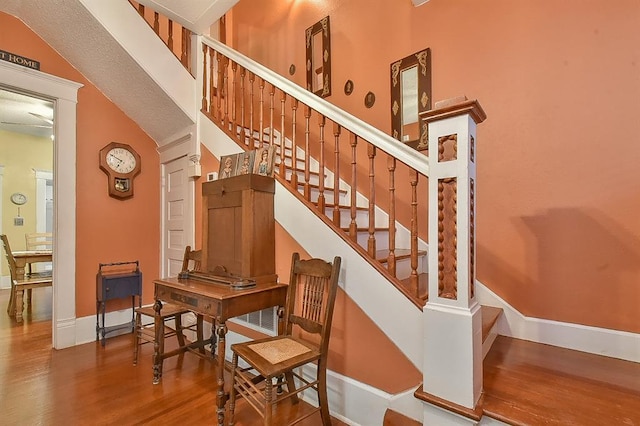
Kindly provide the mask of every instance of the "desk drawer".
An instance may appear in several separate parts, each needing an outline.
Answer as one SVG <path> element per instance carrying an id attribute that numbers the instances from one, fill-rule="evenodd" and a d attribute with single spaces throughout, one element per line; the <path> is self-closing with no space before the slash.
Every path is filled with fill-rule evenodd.
<path id="1" fill-rule="evenodd" d="M 156 299 L 169 303 L 175 304 L 204 315 L 213 316 L 220 316 L 219 302 L 201 297 L 194 297 L 193 294 L 175 289 L 156 287 Z"/>

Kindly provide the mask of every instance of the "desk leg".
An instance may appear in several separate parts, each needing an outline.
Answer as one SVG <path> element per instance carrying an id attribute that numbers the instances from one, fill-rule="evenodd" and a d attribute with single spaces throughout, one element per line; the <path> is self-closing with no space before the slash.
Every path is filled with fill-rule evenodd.
<path id="1" fill-rule="evenodd" d="M 155 313 L 154 324 L 155 331 L 153 365 L 153 384 L 159 384 L 161 379 L 164 349 L 164 325 L 160 315 L 161 315 L 162 303 L 160 300 L 156 300 L 154 306 Z"/>
<path id="2" fill-rule="evenodd" d="M 225 337 L 227 330 L 226 323 L 216 320 L 216 334 L 218 339 L 217 344 L 217 358 L 218 362 L 217 369 L 217 409 L 218 425 L 221 426 L 224 424 L 224 415 L 226 399 L 226 394 L 224 388 L 225 349 Z"/>

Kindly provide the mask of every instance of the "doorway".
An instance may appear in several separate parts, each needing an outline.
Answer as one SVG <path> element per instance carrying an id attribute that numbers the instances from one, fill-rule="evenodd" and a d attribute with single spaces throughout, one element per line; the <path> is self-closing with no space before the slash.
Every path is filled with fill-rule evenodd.
<path id="1" fill-rule="evenodd" d="M 81 84 L 9 63 L 0 62 L 0 86 L 12 91 L 48 100 L 54 103 L 53 127 L 55 138 L 53 145 L 53 191 L 55 198 L 53 205 L 53 229 L 56 253 L 53 264 L 53 277 L 55 284 L 53 288 L 52 340 L 54 348 L 59 349 L 74 346 L 77 340 L 75 309 L 75 243 L 76 239 L 75 192 L 68 189 L 76 187 L 76 171 L 74 166 L 76 162 L 76 113 L 77 93 Z"/>

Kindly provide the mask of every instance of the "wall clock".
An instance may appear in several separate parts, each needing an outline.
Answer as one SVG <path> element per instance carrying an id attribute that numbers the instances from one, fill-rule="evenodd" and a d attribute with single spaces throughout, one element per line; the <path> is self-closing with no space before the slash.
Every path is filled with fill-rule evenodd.
<path id="1" fill-rule="evenodd" d="M 12 194 L 10 198 L 12 202 L 16 205 L 23 205 L 27 202 L 27 198 L 25 194 L 18 192 Z"/>
<path id="2" fill-rule="evenodd" d="M 116 142 L 112 142 L 100 150 L 99 155 L 99 166 L 108 175 L 108 187 L 109 195 L 114 198 L 123 199 L 129 198 L 133 196 L 133 179 L 141 172 L 141 159 L 137 152 L 129 145 Z"/>

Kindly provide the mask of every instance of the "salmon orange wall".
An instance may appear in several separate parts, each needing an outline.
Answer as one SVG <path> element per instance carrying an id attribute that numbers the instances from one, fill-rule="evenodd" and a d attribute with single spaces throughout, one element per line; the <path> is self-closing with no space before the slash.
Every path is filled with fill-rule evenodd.
<path id="1" fill-rule="evenodd" d="M 333 371 L 387 392 L 395 394 L 415 386 L 421 382 L 422 376 L 406 357 L 345 293 L 340 289 L 336 301 L 330 345 L 329 369 Z M 276 272 L 280 282 L 288 282 L 291 264 L 291 256 L 293 252 L 299 252 L 302 258 L 310 258 L 309 254 L 276 222 L 275 234 L 276 250 Z M 201 187 L 207 172 L 218 171 L 219 163 L 206 147 L 201 146 L 202 155 L 200 160 L 203 175 L 196 184 L 196 247 L 201 249 L 202 233 L 201 206 Z M 232 330 L 256 339 L 255 333 L 245 328 L 229 325 Z M 387 365 L 394 365 L 394 374 L 388 374 Z M 376 347 L 376 355 L 371 357 L 370 348 Z"/>
<path id="2" fill-rule="evenodd" d="M 595 1 L 432 0 L 417 8 L 408 0 L 325 0 L 321 1 L 243 0 L 234 7 L 227 22 L 228 40 L 235 49 L 305 87 L 304 30 L 325 16 L 330 16 L 333 90 L 328 100 L 385 132 L 390 132 L 390 98 L 389 65 L 395 61 L 427 47 L 431 48 L 433 102 L 462 95 L 479 101 L 489 117 L 478 128 L 477 227 L 477 271 L 479 280 L 526 316 L 640 333 L 640 220 L 640 187 L 638 177 L 640 120 L 636 118 L 640 96 L 640 32 L 638 28 L 640 4 L 637 0 Z M 362 101 L 369 90 L 377 95 L 374 108 L 366 109 Z M 352 96 L 346 96 L 341 89 L 348 78 L 355 82 Z M 299 70 L 291 77 L 287 71 L 292 63 Z"/>
<path id="3" fill-rule="evenodd" d="M 78 92 L 77 117 L 77 185 L 66 190 L 76 191 L 77 202 L 76 209 L 76 314 L 77 318 L 95 315 L 95 286 L 99 263 L 139 260 L 143 276 L 143 293 L 146 301 L 152 300 L 153 292 L 152 280 L 157 276 L 159 269 L 160 220 L 159 215 L 159 158 L 155 142 L 92 84 L 38 36 L 17 19 L 0 12 L 0 45 L 2 49 L 40 62 L 42 72 L 78 82 L 84 85 Z M 134 179 L 134 198 L 122 201 L 109 197 L 107 190 L 107 175 L 98 167 L 98 151 L 113 141 L 129 144 L 141 155 L 142 172 Z M 118 309 L 129 305 L 115 300 L 106 310 Z"/>

